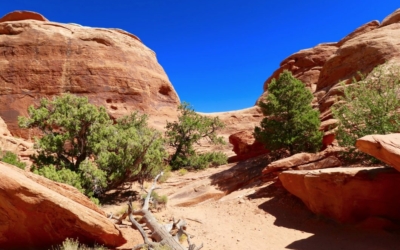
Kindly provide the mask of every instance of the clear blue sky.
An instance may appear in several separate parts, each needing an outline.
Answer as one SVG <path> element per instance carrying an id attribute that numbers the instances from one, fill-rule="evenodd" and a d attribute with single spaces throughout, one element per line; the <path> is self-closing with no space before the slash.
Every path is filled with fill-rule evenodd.
<path id="1" fill-rule="evenodd" d="M 29 10 L 39 12 L 52 21 L 66 23 L 72 22 L 87 26 L 120 28 L 136 35 L 150 48 L 156 52 L 158 60 L 168 75 L 181 100 L 191 103 L 197 111 L 206 112 L 229 111 L 253 106 L 256 100 L 261 94 L 264 81 L 276 70 L 283 59 L 299 50 L 312 47 L 320 43 L 337 41 L 361 25 L 372 20 L 381 20 L 400 7 L 400 2 L 390 0 L 384 1 L 338 0 L 334 1 L 320 0 L 295 1 L 291 0 L 270 1 L 266 0 L 127 0 L 104 1 L 100 0 L 71 0 L 65 1 L 51 0 L 12 0 L 1 2 L 0 16 L 14 10 Z"/>

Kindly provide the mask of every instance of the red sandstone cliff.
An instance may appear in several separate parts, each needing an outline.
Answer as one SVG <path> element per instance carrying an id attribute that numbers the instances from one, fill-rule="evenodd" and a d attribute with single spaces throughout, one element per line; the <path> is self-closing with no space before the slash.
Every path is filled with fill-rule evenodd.
<path id="1" fill-rule="evenodd" d="M 0 116 L 6 123 L 11 133 L 15 136 L 29 137 L 28 131 L 21 131 L 17 124 L 17 116 L 26 115 L 28 105 L 37 103 L 40 98 L 53 96 L 67 92 L 87 96 L 92 103 L 105 106 L 111 115 L 117 117 L 137 110 L 147 114 L 159 121 L 164 121 L 169 118 L 176 117 L 176 108 L 179 103 L 179 98 L 163 69 L 157 61 L 155 53 L 141 42 L 139 38 L 123 30 L 85 27 L 75 24 L 62 24 L 49 21 L 38 13 L 30 12 L 12 12 L 0 19 Z"/>
<path id="2" fill-rule="evenodd" d="M 329 109 L 336 99 L 335 97 L 339 92 L 338 83 L 344 81 L 351 83 L 352 78 L 356 76 L 360 72 L 367 75 L 375 67 L 386 62 L 390 64 L 398 64 L 400 60 L 400 8 L 387 17 L 380 23 L 377 21 L 371 21 L 361 26 L 338 42 L 332 43 L 319 44 L 313 48 L 302 50 L 290 56 L 281 62 L 280 67 L 268 78 L 264 84 L 264 92 L 259 99 L 260 101 L 267 93 L 267 87 L 273 78 L 277 78 L 282 71 L 287 70 L 292 72 L 294 76 L 304 82 L 307 87 L 312 91 L 315 97 L 314 106 L 320 110 L 321 114 L 321 121 L 325 121 L 332 118 Z"/>

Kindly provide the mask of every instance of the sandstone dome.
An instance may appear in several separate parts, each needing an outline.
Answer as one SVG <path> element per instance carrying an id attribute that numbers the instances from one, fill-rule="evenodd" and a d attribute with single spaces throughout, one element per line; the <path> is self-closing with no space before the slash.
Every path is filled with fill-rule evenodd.
<path id="1" fill-rule="evenodd" d="M 26 11 L 18 11 L 7 14 L 0 20 L 0 116 L 5 122 L 13 135 L 26 138 L 30 136 L 27 131 L 19 130 L 17 123 L 17 116 L 26 115 L 28 106 L 37 103 L 43 97 L 50 98 L 67 92 L 82 96 L 87 96 L 92 104 L 105 106 L 112 117 L 117 117 L 136 111 L 148 114 L 153 121 L 156 116 L 158 121 L 176 117 L 176 109 L 179 104 L 179 98 L 162 67 L 157 61 L 156 54 L 150 49 L 136 36 L 120 29 L 86 27 L 75 24 L 64 24 L 49 21 L 38 13 Z"/>

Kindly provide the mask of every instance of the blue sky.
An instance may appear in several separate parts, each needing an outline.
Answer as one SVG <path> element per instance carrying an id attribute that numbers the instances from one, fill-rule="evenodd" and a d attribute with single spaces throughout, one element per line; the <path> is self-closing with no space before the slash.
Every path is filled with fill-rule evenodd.
<path id="1" fill-rule="evenodd" d="M 14 10 L 29 10 L 39 12 L 52 21 L 66 23 L 76 23 L 87 26 L 120 28 L 136 35 L 150 48 L 156 52 L 158 60 L 165 70 L 182 101 L 190 102 L 198 112 L 212 112 L 236 110 L 252 106 L 261 94 L 264 81 L 278 68 L 281 61 L 290 55 L 300 50 L 312 47 L 320 43 L 338 41 L 358 27 L 372 20 L 381 20 L 400 7 L 399 1 L 363 1 L 359 0 L 345 1 L 308 0 L 302 1 L 283 0 L 279 1 L 257 0 L 205 0 L 201 1 L 189 0 L 116 0 L 112 1 L 74 0 L 65 1 L 49 0 L 14 0 L 1 2 L 0 16 Z"/>

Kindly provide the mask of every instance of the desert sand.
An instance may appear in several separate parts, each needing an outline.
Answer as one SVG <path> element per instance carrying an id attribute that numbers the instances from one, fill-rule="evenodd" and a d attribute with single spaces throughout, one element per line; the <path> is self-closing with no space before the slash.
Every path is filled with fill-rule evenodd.
<path id="1" fill-rule="evenodd" d="M 399 232 L 389 232 L 364 229 L 349 225 L 341 225 L 323 217 L 311 213 L 301 201 L 283 189 L 279 182 L 273 181 L 257 181 L 228 194 L 221 191 L 224 187 L 211 184 L 214 175 L 233 168 L 237 164 L 230 164 L 216 168 L 211 168 L 205 171 L 191 172 L 183 176 L 174 174 L 165 182 L 159 185 L 161 189 L 156 192 L 168 195 L 169 201 L 165 209 L 154 213 L 157 218 L 164 223 L 168 223 L 172 217 L 176 218 L 185 218 L 188 223 L 187 232 L 193 236 L 192 242 L 199 246 L 202 242 L 205 250 L 218 249 L 222 250 L 243 249 L 253 250 L 260 249 L 295 249 L 302 250 L 323 249 L 332 250 L 363 249 L 367 250 L 386 249 L 400 249 L 400 237 Z M 132 194 L 133 190 L 140 190 L 135 185 L 124 195 L 120 193 L 117 200 L 121 203 L 104 205 L 103 210 L 116 213 L 126 206 L 127 196 Z M 125 233 L 131 240 L 120 249 L 130 248 L 141 240 L 140 234 L 126 229 Z"/>

